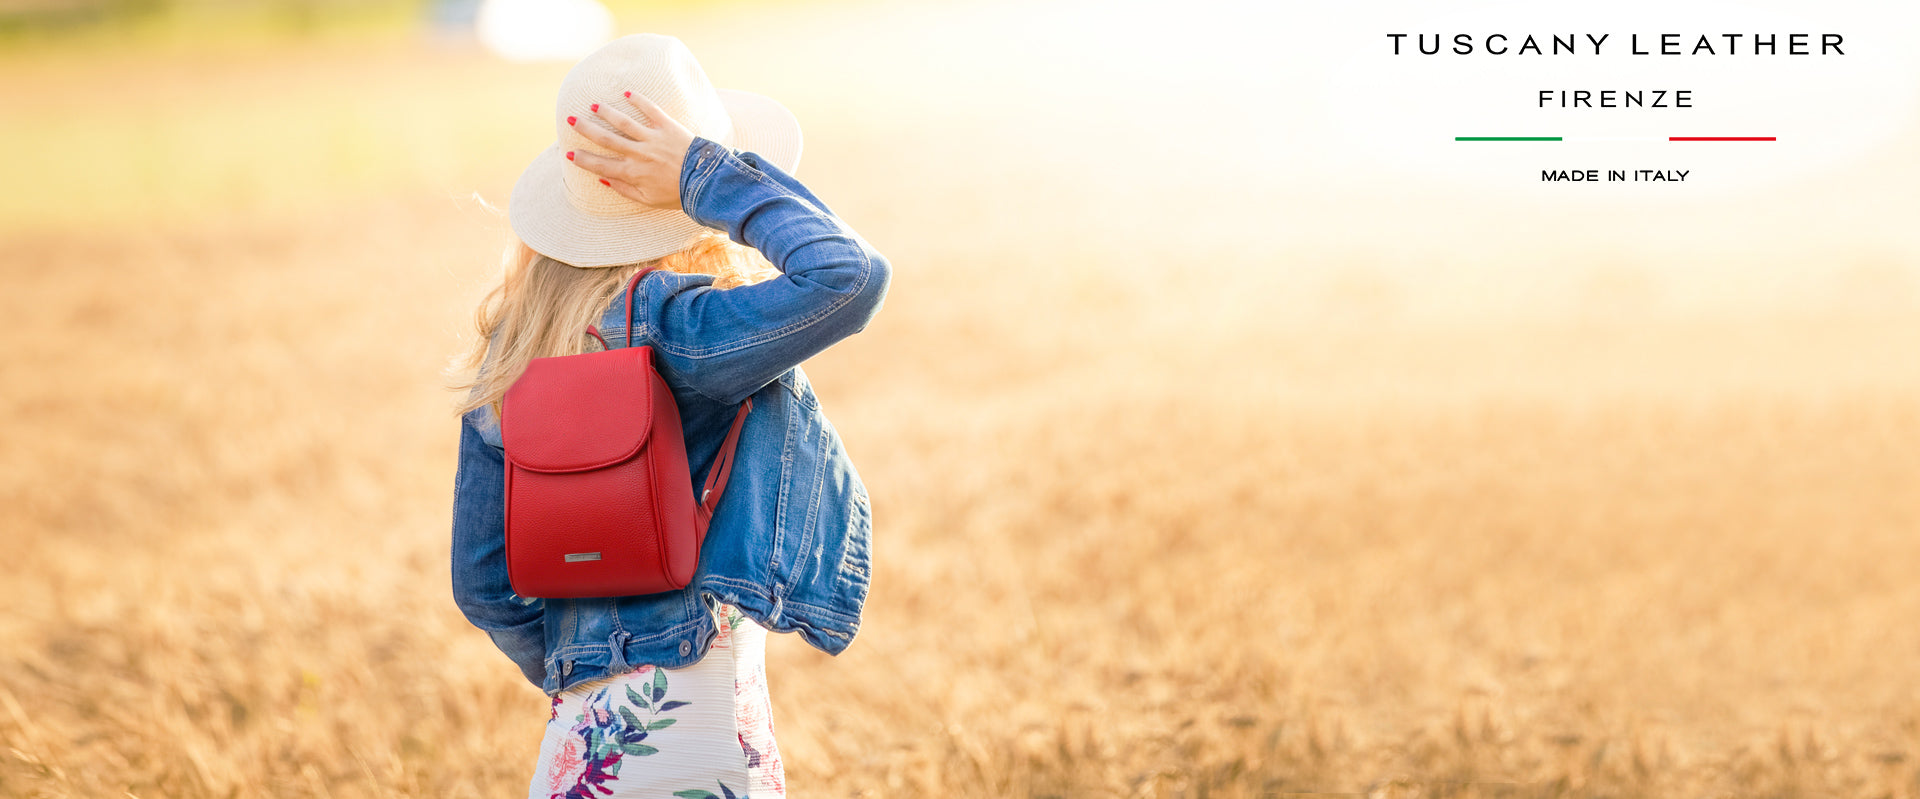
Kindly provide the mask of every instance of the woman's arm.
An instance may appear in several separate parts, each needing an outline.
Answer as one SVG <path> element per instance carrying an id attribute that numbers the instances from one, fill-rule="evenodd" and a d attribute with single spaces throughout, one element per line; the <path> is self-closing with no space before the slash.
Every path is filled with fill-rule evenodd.
<path id="1" fill-rule="evenodd" d="M 457 605 L 470 622 L 487 633 L 498 648 L 517 664 L 529 682 L 543 687 L 545 673 L 544 601 L 515 596 L 508 578 L 504 550 L 504 455 L 485 442 L 465 417 L 462 421 L 454 501 L 451 555 L 453 596 Z M 484 407 L 475 413 L 490 413 Z"/>
<path id="2" fill-rule="evenodd" d="M 756 248 L 784 274 L 760 283 L 724 290 L 702 285 L 684 288 L 673 280 L 648 281 L 647 314 L 633 321 L 646 322 L 665 365 L 702 393 L 722 403 L 735 404 L 801 362 L 866 327 L 884 302 L 892 271 L 887 261 L 794 178 L 749 152 L 738 154 L 707 139 L 694 139 L 683 170 L 685 211 L 701 224 L 727 231 L 734 241 Z"/>
<path id="3" fill-rule="evenodd" d="M 647 297 L 629 324 L 646 323 L 665 367 L 704 395 L 733 405 L 809 357 L 864 328 L 882 305 L 890 280 L 890 264 L 799 181 L 750 152 L 739 153 L 690 132 L 643 97 L 632 96 L 649 118 L 645 125 L 606 105 L 594 109 L 608 127 L 586 120 L 576 126 L 583 136 L 619 154 L 613 157 L 577 152 L 575 165 L 606 178 L 615 191 L 644 206 L 680 209 L 702 225 L 727 231 L 734 241 L 757 249 L 784 274 L 779 278 L 729 290 L 714 290 L 709 283 L 672 277 L 646 280 Z"/>

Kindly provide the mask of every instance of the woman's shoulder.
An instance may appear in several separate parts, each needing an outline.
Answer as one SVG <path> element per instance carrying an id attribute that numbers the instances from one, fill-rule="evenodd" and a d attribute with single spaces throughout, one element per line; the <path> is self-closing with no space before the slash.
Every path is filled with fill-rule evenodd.
<path id="1" fill-rule="evenodd" d="M 491 405 L 484 405 L 466 412 L 462 417 L 463 423 L 472 428 L 482 441 L 496 449 L 503 449 L 503 445 L 498 417 Z"/>
<path id="2" fill-rule="evenodd" d="M 717 278 L 712 274 L 675 272 L 663 269 L 655 269 L 642 276 L 634 297 L 633 320 L 645 325 L 659 309 L 684 294 L 696 291 L 713 290 Z M 626 306 L 626 296 L 614 296 L 603 312 L 603 328 L 622 333 L 629 320 L 620 317 Z"/>
<path id="3" fill-rule="evenodd" d="M 712 287 L 717 278 L 712 274 L 688 272 L 677 272 L 664 269 L 654 269 L 642 278 L 642 288 L 650 295 L 656 293 L 667 296 L 690 290 L 706 287 Z"/>

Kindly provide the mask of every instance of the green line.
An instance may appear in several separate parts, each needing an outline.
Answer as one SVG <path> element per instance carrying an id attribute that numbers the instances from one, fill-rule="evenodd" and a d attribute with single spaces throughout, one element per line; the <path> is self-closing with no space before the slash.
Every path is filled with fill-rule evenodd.
<path id="1" fill-rule="evenodd" d="M 1480 137 L 1460 136 L 1455 138 L 1455 141 L 1562 141 L 1562 137 Z"/>

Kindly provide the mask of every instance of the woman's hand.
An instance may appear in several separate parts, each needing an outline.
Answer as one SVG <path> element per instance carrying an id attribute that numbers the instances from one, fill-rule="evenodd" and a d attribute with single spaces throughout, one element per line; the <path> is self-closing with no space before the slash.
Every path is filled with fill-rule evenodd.
<path id="1" fill-rule="evenodd" d="M 647 118 L 643 123 L 605 104 L 597 104 L 589 110 L 600 118 L 582 118 L 572 124 L 581 135 L 616 154 L 611 158 L 586 151 L 569 151 L 566 157 L 585 170 L 601 177 L 603 183 L 625 197 L 648 207 L 677 210 L 681 208 L 680 183 L 682 164 L 694 137 L 693 133 L 644 96 L 627 91 L 626 95 Z"/>

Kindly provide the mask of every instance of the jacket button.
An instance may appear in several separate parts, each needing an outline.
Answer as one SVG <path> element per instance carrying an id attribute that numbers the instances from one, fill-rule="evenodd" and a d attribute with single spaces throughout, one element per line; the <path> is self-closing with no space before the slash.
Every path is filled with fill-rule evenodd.
<path id="1" fill-rule="evenodd" d="M 692 644 L 686 640 L 679 643 L 679 651 L 681 656 L 688 656 L 692 651 Z"/>

